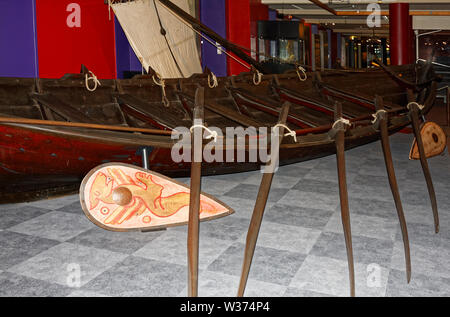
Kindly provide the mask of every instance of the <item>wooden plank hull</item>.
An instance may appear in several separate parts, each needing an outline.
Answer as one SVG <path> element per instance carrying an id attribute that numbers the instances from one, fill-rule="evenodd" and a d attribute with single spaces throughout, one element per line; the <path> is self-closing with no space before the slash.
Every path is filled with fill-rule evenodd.
<path id="1" fill-rule="evenodd" d="M 187 79 L 166 79 L 164 93 L 149 75 L 125 80 L 103 80 L 95 92 L 87 91 L 83 74 L 69 74 L 59 79 L 0 78 L 0 203 L 35 200 L 74 191 L 87 173 L 98 165 L 113 162 L 142 166 L 142 148 L 147 148 L 149 168 L 153 171 L 172 177 L 189 177 L 191 162 L 173 162 L 170 151 L 176 141 L 171 139 L 170 132 L 174 127 L 191 128 L 194 93 L 199 86 L 208 87 L 208 74 L 199 74 Z M 413 65 L 393 69 L 388 73 L 381 71 L 308 73 L 308 81 L 300 81 L 295 72 L 281 75 L 264 75 L 260 84 L 254 85 L 252 72 L 238 76 L 219 78 L 217 88 L 205 88 L 205 122 L 210 127 L 216 127 L 224 131 L 229 127 L 272 127 L 277 123 L 278 113 L 284 100 L 292 103 L 286 125 L 296 133 L 298 142 L 286 137 L 280 147 L 280 166 L 336 154 L 336 149 L 328 134 L 334 119 L 327 111 L 333 110 L 334 101 L 342 102 L 344 115 L 353 123 L 345 137 L 345 150 L 378 140 L 380 136 L 372 124 L 375 95 L 383 95 L 389 116 L 388 130 L 390 135 L 409 125 L 406 91 L 392 76 L 396 72 L 405 81 L 415 82 L 415 77 L 431 83 L 417 92 L 417 98 L 426 106 L 421 114 L 425 114 L 434 105 L 433 74 L 419 75 Z M 257 170 L 266 162 L 215 162 L 202 164 L 203 176 Z M 15 118 L 33 120 L 33 124 L 7 121 Z M 169 105 L 161 103 L 163 93 L 168 97 Z M 45 101 L 35 96 L 48 96 Z"/>
<path id="2" fill-rule="evenodd" d="M 77 191 L 80 183 L 84 176 L 92 169 L 99 165 L 111 162 L 118 162 L 141 166 L 142 158 L 139 152 L 140 146 L 123 143 L 111 144 L 111 142 L 85 139 L 77 137 L 69 138 L 65 135 L 50 134 L 46 131 L 34 131 L 28 128 L 0 125 L 0 136 L 9 135 L 13 137 L 1 137 L 0 142 L 0 203 L 6 203 L 37 200 L 65 194 Z M 335 146 L 331 142 L 302 146 L 283 146 L 280 150 L 280 166 L 314 159 L 335 154 Z M 190 163 L 173 163 L 170 156 L 172 151 L 168 148 L 154 147 L 150 153 L 149 166 L 151 170 L 172 177 L 190 177 Z M 261 166 L 261 162 L 231 163 L 203 163 L 202 168 L 203 175 L 215 175 L 258 170 Z M 362 137 L 349 137 L 346 142 L 346 150 L 379 140 L 379 134 L 375 131 Z M 395 127 L 391 127 L 390 133 L 392 134 L 407 126 L 410 122 L 406 122 Z"/>

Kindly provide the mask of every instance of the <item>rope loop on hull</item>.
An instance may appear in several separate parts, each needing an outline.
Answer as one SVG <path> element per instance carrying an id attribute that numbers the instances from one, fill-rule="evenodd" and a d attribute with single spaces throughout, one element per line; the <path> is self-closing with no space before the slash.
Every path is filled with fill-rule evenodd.
<path id="1" fill-rule="evenodd" d="M 296 72 L 300 81 L 306 81 L 308 77 L 307 76 L 305 68 L 303 68 L 303 67 L 299 65 L 296 70 Z"/>
<path id="2" fill-rule="evenodd" d="M 214 139 L 214 142 L 217 142 L 218 134 L 217 132 L 212 130 L 205 126 L 200 124 L 201 125 L 194 125 L 190 128 L 190 132 L 193 133 L 193 130 L 196 128 L 200 128 L 205 130 L 210 134 L 204 138 L 209 139 Z"/>
<path id="3" fill-rule="evenodd" d="M 253 74 L 253 82 L 255 86 L 258 86 L 260 84 L 262 80 L 263 74 L 256 69 L 254 70 L 256 70 Z"/>
<path id="4" fill-rule="evenodd" d="M 347 119 L 341 118 L 337 120 L 336 120 L 333 125 L 332 128 L 334 130 L 340 130 L 345 129 L 345 126 L 350 126 L 351 124 L 349 120 Z M 340 127 L 337 126 L 341 125 L 340 126 Z"/>
<path id="5" fill-rule="evenodd" d="M 85 85 L 87 90 L 91 92 L 93 92 L 99 87 L 97 86 L 101 86 L 101 84 L 96 75 L 91 71 L 89 71 L 89 72 L 85 74 Z M 90 80 L 94 82 L 94 86 L 91 88 L 89 84 Z"/>
<path id="6" fill-rule="evenodd" d="M 209 75 L 208 73 L 208 84 L 209 88 L 213 89 L 214 88 L 218 87 L 218 81 L 217 76 L 213 73 L 211 71 Z"/>
<path id="7" fill-rule="evenodd" d="M 410 108 L 414 105 L 417 106 L 420 111 L 421 111 L 426 107 L 423 105 L 421 105 L 416 102 L 410 102 L 409 104 L 408 102 L 407 109 L 411 111 L 412 109 Z"/>
<path id="8" fill-rule="evenodd" d="M 374 114 L 372 114 L 372 117 L 375 119 L 370 122 L 373 124 L 374 124 L 381 118 L 386 114 L 387 114 L 387 111 L 385 110 L 379 110 Z"/>
<path id="9" fill-rule="evenodd" d="M 285 137 L 287 136 L 291 136 L 293 137 L 295 142 L 297 143 L 297 137 L 296 132 L 292 130 L 287 126 L 284 124 L 276 124 L 276 125 L 272 127 L 272 131 L 275 131 L 276 128 L 280 128 L 281 127 L 285 129 L 289 132 L 284 135 Z"/>
<path id="10" fill-rule="evenodd" d="M 161 87 L 162 91 L 162 102 L 165 107 L 169 107 L 170 103 L 166 95 L 166 91 L 165 88 L 166 86 L 165 81 L 161 76 L 159 73 L 156 73 L 157 80 L 155 77 L 155 75 L 152 76 L 152 78 L 155 84 Z"/>

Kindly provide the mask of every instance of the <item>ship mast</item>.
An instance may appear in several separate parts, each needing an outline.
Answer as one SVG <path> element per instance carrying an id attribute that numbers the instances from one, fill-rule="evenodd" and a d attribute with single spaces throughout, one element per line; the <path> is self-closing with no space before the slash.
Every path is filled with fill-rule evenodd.
<path id="1" fill-rule="evenodd" d="M 233 43 L 225 39 L 221 36 L 195 18 L 190 15 L 183 10 L 172 2 L 168 0 L 157 0 L 169 10 L 175 14 L 184 21 L 197 31 L 203 33 L 214 41 L 218 43 L 230 52 L 231 52 L 243 61 L 253 66 L 261 72 L 264 72 L 264 67 L 257 61 L 250 56 L 245 53 L 240 47 Z"/>

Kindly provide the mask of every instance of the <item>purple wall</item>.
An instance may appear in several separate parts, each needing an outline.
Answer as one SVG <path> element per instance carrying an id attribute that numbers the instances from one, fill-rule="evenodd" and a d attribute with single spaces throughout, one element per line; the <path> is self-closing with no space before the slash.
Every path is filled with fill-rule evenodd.
<path id="1" fill-rule="evenodd" d="M 226 11 L 225 0 L 200 0 L 200 11 L 201 21 L 220 35 L 225 38 L 227 34 L 226 27 Z M 202 65 L 203 67 L 207 66 L 216 76 L 227 76 L 227 64 L 226 53 L 218 54 L 217 48 L 205 40 L 203 40 L 202 51 Z"/>
<path id="2" fill-rule="evenodd" d="M 272 21 L 277 20 L 277 11 L 272 9 L 269 9 L 269 21 L 270 19 Z"/>
<path id="3" fill-rule="evenodd" d="M 142 67 L 140 62 L 130 45 L 123 30 L 118 21 L 115 17 L 115 32 L 116 48 L 116 52 L 117 74 L 118 78 L 123 78 L 124 71 L 141 71 Z"/>
<path id="4" fill-rule="evenodd" d="M 342 53 L 341 49 L 342 43 L 341 33 L 337 33 L 337 58 L 338 58 L 342 60 Z"/>
<path id="5" fill-rule="evenodd" d="M 0 77 L 38 77 L 37 54 L 37 44 L 35 32 L 36 28 L 36 13 L 35 0 L 0 0 Z"/>

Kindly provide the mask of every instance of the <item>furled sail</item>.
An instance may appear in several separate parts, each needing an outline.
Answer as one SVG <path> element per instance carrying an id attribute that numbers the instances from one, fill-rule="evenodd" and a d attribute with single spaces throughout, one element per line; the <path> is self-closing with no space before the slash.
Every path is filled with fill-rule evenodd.
<path id="1" fill-rule="evenodd" d="M 149 66 L 159 73 L 164 78 L 173 78 L 188 77 L 195 73 L 201 73 L 202 69 L 198 52 L 195 32 L 190 28 L 181 20 L 156 0 L 136 0 L 132 1 L 111 1 L 111 6 L 128 39 L 131 46 L 146 70 Z M 193 0 L 174 0 L 172 1 L 186 12 L 193 15 L 195 8 Z M 162 34 L 161 29 L 165 29 L 165 35 Z"/>

